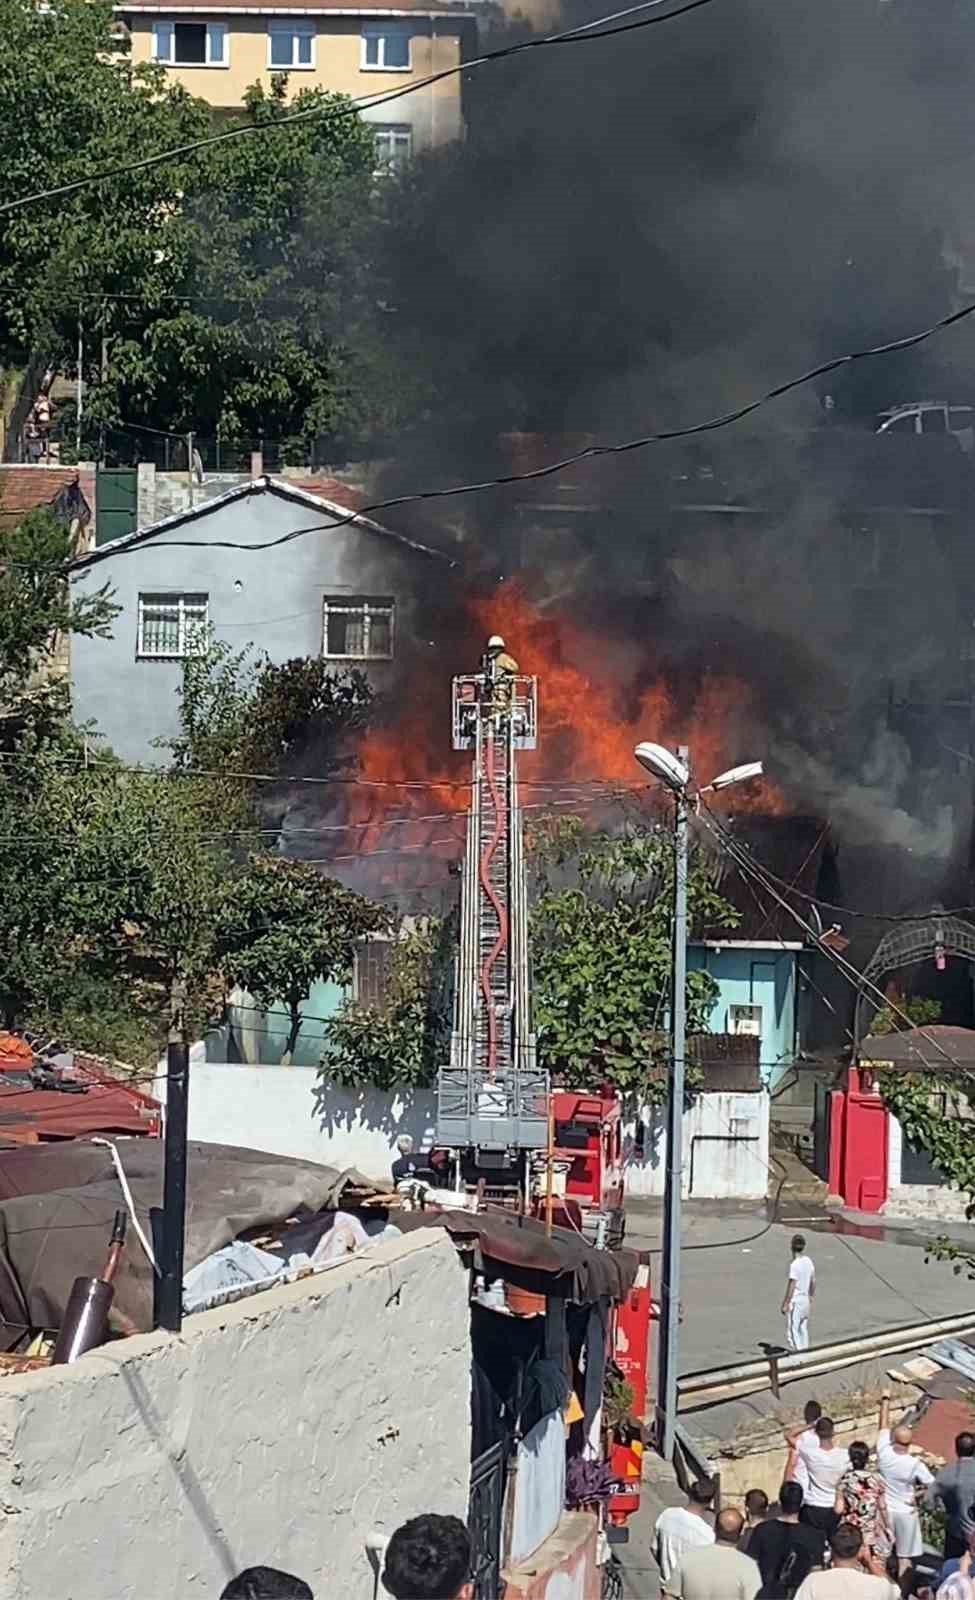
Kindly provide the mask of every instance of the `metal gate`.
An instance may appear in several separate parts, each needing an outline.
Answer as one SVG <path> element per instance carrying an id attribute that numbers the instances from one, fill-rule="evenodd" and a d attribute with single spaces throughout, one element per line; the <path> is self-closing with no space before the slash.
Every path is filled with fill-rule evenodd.
<path id="1" fill-rule="evenodd" d="M 96 477 L 96 545 L 102 545 L 134 532 L 138 524 L 137 504 L 137 470 L 133 468 L 99 468 Z"/>
<path id="2" fill-rule="evenodd" d="M 496 1443 L 472 1462 L 468 1523 L 472 1552 L 473 1600 L 502 1600 L 503 1588 L 501 1577 L 501 1548 L 505 1479 L 505 1455 L 502 1443 Z"/>

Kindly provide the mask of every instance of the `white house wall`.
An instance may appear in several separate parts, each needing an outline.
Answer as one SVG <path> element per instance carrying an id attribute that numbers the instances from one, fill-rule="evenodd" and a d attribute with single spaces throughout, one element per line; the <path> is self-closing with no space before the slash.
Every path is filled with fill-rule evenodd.
<path id="1" fill-rule="evenodd" d="M 767 1194 L 769 1171 L 769 1098 L 767 1093 L 708 1092 L 698 1095 L 683 1118 L 683 1192 L 686 1197 L 701 1198 L 761 1199 Z M 645 1107 L 642 1117 L 645 1131 L 642 1158 L 634 1150 L 637 1128 L 635 1119 L 625 1127 L 630 1153 L 626 1170 L 626 1191 L 633 1197 L 659 1198 L 663 1196 L 666 1152 L 666 1135 L 663 1111 Z"/>
<path id="2" fill-rule="evenodd" d="M 378 1089 L 353 1090 L 323 1085 L 316 1068 L 206 1063 L 201 1047 L 194 1047 L 190 1078 L 189 1137 L 212 1142 L 231 1143 L 344 1168 L 355 1167 L 368 1177 L 388 1179 L 398 1135 L 408 1132 L 418 1148 L 431 1146 L 435 1125 L 435 1092 L 427 1089 L 393 1095 Z M 767 1093 L 725 1093 L 700 1094 L 684 1117 L 684 1194 L 697 1198 L 763 1199 L 768 1187 L 769 1141 L 769 1101 Z M 626 1170 L 626 1192 L 635 1197 L 662 1197 L 666 1140 L 662 1113 L 647 1108 L 643 1158 L 635 1155 L 636 1120 L 627 1123 L 624 1131 L 629 1152 Z M 153 1092 L 165 1100 L 165 1081 L 161 1074 Z"/>
<path id="3" fill-rule="evenodd" d="M 268 1065 L 260 1066 L 206 1062 L 202 1046 L 194 1046 L 191 1063 L 189 1106 L 189 1137 L 210 1142 L 230 1143 L 343 1168 L 355 1167 L 366 1176 L 388 1180 L 399 1134 L 412 1134 L 418 1148 L 433 1141 L 436 1096 L 431 1089 L 392 1095 L 379 1089 L 351 1090 L 329 1086 L 325 1093 L 316 1067 Z M 153 1091 L 164 1101 L 166 1087 L 161 1075 Z"/>
<path id="4" fill-rule="evenodd" d="M 372 1600 L 377 1589 L 364 1544 L 372 1528 L 390 1534 L 405 1518 L 426 1511 L 466 1515 L 469 1468 L 469 1342 L 466 1274 L 449 1239 L 441 1230 L 420 1230 L 316 1277 L 187 1319 L 181 1338 L 159 1333 L 118 1341 L 72 1364 L 4 1380 L 0 1397 L 0 1600 L 215 1600 L 230 1577 L 246 1566 L 271 1563 L 305 1578 L 317 1596 Z"/>

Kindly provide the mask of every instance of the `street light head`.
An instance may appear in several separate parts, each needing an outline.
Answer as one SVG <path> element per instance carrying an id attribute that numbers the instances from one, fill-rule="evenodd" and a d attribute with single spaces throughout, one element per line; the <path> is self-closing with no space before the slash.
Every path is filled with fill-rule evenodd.
<path id="1" fill-rule="evenodd" d="M 634 757 L 643 767 L 675 793 L 681 793 L 686 789 L 690 778 L 689 770 L 676 755 L 665 747 L 651 742 L 642 742 L 634 748 Z"/>
<path id="2" fill-rule="evenodd" d="M 762 776 L 764 770 L 762 761 L 757 761 L 740 765 L 726 771 L 714 779 L 706 788 L 717 791 L 735 784 Z"/>

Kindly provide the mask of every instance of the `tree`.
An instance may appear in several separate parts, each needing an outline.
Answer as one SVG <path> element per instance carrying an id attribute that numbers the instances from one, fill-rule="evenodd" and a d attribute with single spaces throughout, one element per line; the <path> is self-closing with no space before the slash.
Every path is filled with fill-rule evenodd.
<path id="1" fill-rule="evenodd" d="M 525 845 L 533 871 L 534 906 L 531 915 L 534 1018 L 540 1062 L 569 1086 L 588 1087 L 603 1079 L 654 1104 L 664 1099 L 667 1044 L 664 1026 L 671 981 L 672 851 L 660 833 L 633 828 L 616 835 L 589 832 L 578 818 L 544 819 L 530 831 Z M 347 1005 L 333 1023 L 323 1069 L 326 1077 L 348 1085 L 375 1083 L 385 1088 L 429 1083 L 448 1051 L 449 1013 L 445 994 L 443 945 L 455 932 L 445 924 L 436 948 L 427 934 L 413 936 L 400 946 L 389 995 L 382 1006 Z M 689 876 L 689 914 L 693 925 L 735 927 L 739 914 L 714 889 L 703 862 L 696 861 Z M 706 972 L 691 972 L 687 984 L 689 1030 L 704 1031 L 718 988 Z M 688 1067 L 689 1086 L 695 1083 L 694 1067 Z"/>
<path id="2" fill-rule="evenodd" d="M 323 1078 L 350 1088 L 370 1085 L 390 1091 L 404 1087 L 423 1087 L 435 1082 L 437 1068 L 449 1050 L 451 1018 L 445 975 L 445 932 L 450 926 L 431 920 L 405 936 L 394 940 L 391 978 L 383 1004 L 373 1006 L 348 1001 L 332 1021 L 322 1065 Z"/>
<path id="3" fill-rule="evenodd" d="M 145 308 L 112 346 L 109 382 L 97 403 L 111 422 L 126 418 L 231 441 L 261 434 L 293 442 L 295 452 L 315 436 L 358 433 L 374 422 L 348 338 L 363 284 L 363 241 L 373 202 L 375 154 L 374 138 L 343 96 L 304 90 L 286 104 L 284 75 L 274 75 L 269 93 L 258 85 L 248 91 L 243 115 L 263 133 L 217 145 L 208 151 L 172 225 L 171 288 L 186 300 Z M 283 116 L 302 112 L 308 120 L 277 130 Z"/>
<path id="4" fill-rule="evenodd" d="M 0 359 L 17 366 L 41 355 L 31 379 L 36 387 L 44 367 L 74 366 L 80 328 L 87 388 L 83 445 L 90 452 L 107 428 L 109 442 L 126 455 L 137 447 L 139 425 L 232 441 L 259 435 L 296 441 L 370 429 L 383 411 L 385 390 L 357 355 L 349 331 L 365 319 L 358 307 L 366 295 L 364 238 L 375 190 L 375 140 L 345 97 L 304 90 L 286 107 L 284 74 L 274 77 L 269 93 L 255 85 L 239 115 L 266 131 L 193 151 L 0 217 Z M 43 8 L 28 0 L 6 0 L 0 37 L 0 117 L 6 194 L 14 199 L 129 163 L 134 156 L 190 145 L 212 132 L 213 114 L 153 65 L 134 66 L 114 36 L 113 6 L 106 0 L 58 0 Z M 308 113 L 306 121 L 276 130 L 286 111 Z"/>
<path id="5" fill-rule="evenodd" d="M 535 829 L 527 842 L 539 892 L 531 917 L 536 1032 L 540 1060 L 567 1085 L 583 1088 L 603 1077 L 622 1090 L 638 1092 L 653 1104 L 665 1097 L 666 1073 L 660 1070 L 668 1049 L 663 1025 L 669 1004 L 672 967 L 673 856 L 671 842 L 657 831 L 631 827 L 618 834 L 588 833 L 577 819 L 563 819 Z M 716 892 L 705 866 L 697 859 L 689 872 L 688 901 L 690 926 L 733 928 L 739 920 L 736 910 Z M 718 988 L 706 972 L 690 972 L 687 983 L 688 1031 L 705 1031 Z"/>
<path id="6" fill-rule="evenodd" d="M 57 0 L 45 7 L 28 0 L 5 0 L 0 38 L 0 131 L 4 153 L 5 195 L 10 198 L 42 191 L 131 161 L 133 155 L 169 148 L 205 135 L 211 123 L 207 109 L 167 81 L 162 67 L 134 67 L 113 38 L 113 6 L 106 0 Z M 80 320 L 91 335 L 119 327 L 126 301 L 101 297 L 139 294 L 147 305 L 161 305 L 174 287 L 173 231 L 169 224 L 200 170 L 198 161 L 176 159 L 14 211 L 0 217 L 0 357 L 17 365 L 39 350 L 52 364 L 74 352 Z"/>
<path id="7" fill-rule="evenodd" d="M 8 749 L 29 731 L 39 738 L 64 722 L 68 712 L 69 692 L 65 670 L 58 670 L 57 651 L 72 635 L 107 637 L 119 608 L 112 602 L 108 585 L 80 598 L 72 593 L 65 574 L 66 564 L 74 553 L 72 534 L 49 510 L 38 510 L 28 514 L 4 540 L 4 562 L 0 572 L 0 747 Z"/>
<path id="8" fill-rule="evenodd" d="M 180 732 L 163 746 L 171 752 L 174 773 L 209 773 L 215 814 L 227 830 L 256 831 L 264 825 L 280 826 L 289 791 L 286 778 L 308 775 L 320 778 L 336 771 L 344 758 L 346 742 L 369 725 L 374 702 L 373 686 L 359 669 L 331 669 L 322 657 L 298 657 L 280 664 L 254 656 L 249 648 L 239 652 L 212 638 L 207 653 L 185 661 L 179 707 Z M 262 781 L 280 777 L 280 785 Z M 245 774 L 257 775 L 250 783 Z"/>
<path id="9" fill-rule="evenodd" d="M 313 983 L 323 981 L 342 982 L 351 976 L 356 944 L 366 935 L 388 929 L 389 913 L 306 864 L 264 854 L 252 856 L 244 869 L 228 886 L 219 939 L 222 967 L 228 982 L 245 988 L 266 1009 L 283 1002 L 289 1012 L 290 1026 L 283 1062 L 290 1063 L 302 1022 L 302 1011 Z"/>

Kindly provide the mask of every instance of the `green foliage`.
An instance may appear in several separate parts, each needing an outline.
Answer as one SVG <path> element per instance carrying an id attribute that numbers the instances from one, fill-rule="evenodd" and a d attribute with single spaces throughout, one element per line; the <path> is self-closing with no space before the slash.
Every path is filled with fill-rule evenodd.
<path id="1" fill-rule="evenodd" d="M 634 828 L 617 835 L 590 833 L 578 818 L 543 819 L 526 838 L 536 895 L 531 920 L 534 1014 L 541 1062 L 570 1086 L 589 1087 L 603 1079 L 654 1104 L 664 1099 L 667 1047 L 664 1030 L 671 978 L 672 851 L 669 838 Z M 333 1023 L 323 1072 L 332 1080 L 350 1086 L 373 1083 L 385 1088 L 430 1083 L 446 1053 L 450 1027 L 446 995 L 444 948 L 454 938 L 451 928 L 443 927 L 436 947 L 429 934 L 415 935 L 398 945 L 396 974 L 388 1003 L 380 1009 L 348 1004 Z M 691 925 L 735 927 L 738 913 L 715 892 L 703 864 L 694 863 L 688 880 Z M 708 973 L 689 973 L 687 989 L 689 1031 L 704 1030 L 718 990 Z M 693 1088 L 701 1074 L 689 1063 L 688 1088 Z"/>
<path id="2" fill-rule="evenodd" d="M 388 913 L 307 864 L 268 855 L 254 855 L 228 886 L 219 932 L 220 959 L 228 984 L 244 987 L 263 1008 L 283 1000 L 290 1014 L 290 1032 L 284 1058 L 289 1061 L 300 1031 L 302 1005 L 315 981 L 343 981 L 351 975 L 356 943 L 365 936 L 389 928 Z"/>
<path id="3" fill-rule="evenodd" d="M 5 0 L 0 38 L 0 110 L 6 195 L 11 198 L 63 184 L 132 159 L 132 153 L 165 149 L 204 135 L 211 121 L 207 110 L 167 82 L 163 68 L 134 66 L 112 41 L 112 7 L 107 0 L 56 0 L 44 8 L 28 0 Z M 175 160 L 6 215 L 0 220 L 0 353 L 13 364 L 39 349 L 54 357 L 74 351 L 80 307 L 90 332 L 98 325 L 110 332 L 124 321 L 124 302 L 107 303 L 99 310 L 96 295 L 140 293 L 151 306 L 175 286 L 168 222 L 197 175 L 192 161 Z"/>
<path id="4" fill-rule="evenodd" d="M 369 725 L 375 695 L 366 674 L 357 669 L 330 669 L 323 657 L 297 657 L 278 665 L 266 657 L 255 660 L 249 648 L 236 653 L 221 641 L 211 640 L 207 654 L 185 661 L 180 698 L 180 734 L 167 743 L 176 769 L 271 774 L 299 774 L 307 767 L 319 777 L 334 769 L 345 740 Z"/>
<path id="5" fill-rule="evenodd" d="M 332 1022 L 322 1066 L 323 1078 L 349 1088 L 371 1085 L 386 1089 L 431 1085 L 449 1046 L 450 1020 L 444 969 L 450 934 L 445 925 L 432 922 L 395 943 L 392 977 L 384 1006 L 374 1007 L 348 1002 Z"/>
<path id="6" fill-rule="evenodd" d="M 137 423 L 229 441 L 260 435 L 295 441 L 369 431 L 383 420 L 387 389 L 350 335 L 367 310 L 363 241 L 376 196 L 374 137 L 356 115 L 326 116 L 351 104 L 342 96 L 304 90 L 286 105 L 284 76 L 274 77 L 270 89 L 250 89 L 239 118 L 269 131 L 219 143 L 0 218 L 0 360 L 21 366 L 37 351 L 48 364 L 72 366 L 81 322 L 86 358 L 85 448 L 90 450 L 104 424 L 110 441 L 124 446 L 125 429 Z M 106 0 L 55 0 L 45 9 L 27 0 L 5 0 L 0 38 L 0 126 L 6 195 L 28 194 L 130 161 L 134 152 L 162 151 L 193 143 L 213 130 L 214 115 L 154 65 L 135 66 L 112 38 L 113 8 Z M 273 126 L 289 111 L 308 112 L 307 120 L 279 131 Z"/>
<path id="7" fill-rule="evenodd" d="M 670 840 L 658 832 L 630 828 L 618 835 L 588 834 L 575 818 L 536 829 L 527 842 L 542 890 L 531 915 L 536 1030 L 540 1056 L 548 1068 L 570 1086 L 587 1087 L 602 1078 L 655 1104 L 664 1098 L 667 1042 L 663 1029 L 671 981 L 673 855 Z M 735 926 L 739 915 L 715 890 L 702 864 L 692 862 L 688 886 L 689 926 Z M 703 1031 L 718 991 L 713 979 L 705 972 L 692 972 L 687 983 L 688 1032 Z M 563 877 L 571 869 L 577 881 L 561 887 L 552 881 L 553 868 Z M 690 1089 L 700 1074 L 688 1070 Z"/>
<path id="8" fill-rule="evenodd" d="M 918 996 L 907 996 L 895 989 L 890 996 L 889 1003 L 878 1010 L 870 1024 L 870 1033 L 875 1036 L 883 1036 L 939 1021 L 942 1010 L 941 1003 L 936 1000 Z"/>
<path id="9" fill-rule="evenodd" d="M 69 696 L 65 673 L 56 671 L 55 660 L 60 641 L 72 635 L 107 637 L 119 608 L 112 603 L 107 585 L 81 598 L 73 594 L 63 574 L 65 564 L 73 554 L 71 533 L 46 509 L 30 513 L 4 540 L 4 562 L 0 572 L 0 745 L 8 749 L 30 731 L 35 737 L 56 727 L 67 715 Z"/>

